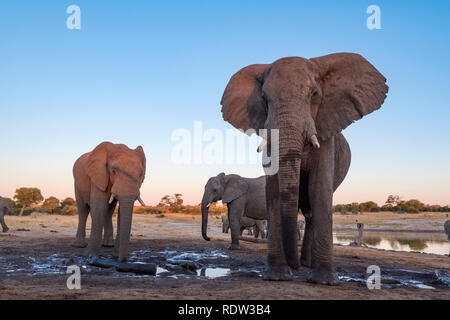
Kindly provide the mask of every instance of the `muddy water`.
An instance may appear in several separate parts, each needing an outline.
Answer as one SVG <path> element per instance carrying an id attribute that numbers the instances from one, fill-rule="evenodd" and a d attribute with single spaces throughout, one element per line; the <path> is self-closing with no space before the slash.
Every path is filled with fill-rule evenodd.
<path id="1" fill-rule="evenodd" d="M 450 251 L 450 243 L 444 234 L 428 233 L 396 232 L 379 232 L 365 231 L 363 237 L 363 243 L 369 247 L 379 249 L 400 251 L 428 253 L 443 255 L 448 255 Z M 347 245 L 355 240 L 357 236 L 357 231 L 338 231 L 333 234 L 335 244 Z"/>
<path id="2" fill-rule="evenodd" d="M 149 277 L 178 279 L 182 278 L 195 279 L 206 281 L 218 278 L 231 280 L 248 279 L 262 279 L 265 267 L 265 258 L 250 258 L 215 248 L 167 247 L 163 250 L 142 249 L 131 252 L 129 262 L 134 263 L 153 263 L 157 265 L 156 276 L 121 272 L 117 271 L 114 267 L 104 268 L 89 265 L 86 257 L 68 252 L 40 252 L 30 256 L 24 256 L 20 251 L 9 247 L 8 257 L 0 256 L 0 277 L 17 276 L 24 276 L 66 274 L 68 266 L 75 265 L 80 266 L 82 274 L 87 274 L 111 277 Z M 381 277 L 382 288 L 389 288 L 406 286 L 424 289 L 450 288 L 450 281 L 446 273 L 441 271 L 433 272 L 428 272 L 399 269 L 383 269 Z M 338 276 L 342 281 L 353 282 L 359 285 L 365 285 L 368 275 L 361 273 L 357 270 L 347 267 L 338 271 Z M 304 281 L 304 273 L 309 271 L 305 269 L 293 273 L 294 280 Z M 112 256 L 104 255 L 105 259 L 113 259 Z"/>

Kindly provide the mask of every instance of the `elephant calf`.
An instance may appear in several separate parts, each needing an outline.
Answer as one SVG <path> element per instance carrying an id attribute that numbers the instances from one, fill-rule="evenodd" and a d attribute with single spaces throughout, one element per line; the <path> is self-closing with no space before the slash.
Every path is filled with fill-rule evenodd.
<path id="1" fill-rule="evenodd" d="M 242 226 L 241 222 L 248 218 L 256 220 L 267 220 L 265 193 L 265 176 L 257 178 L 244 178 L 236 174 L 225 175 L 225 172 L 210 178 L 206 184 L 201 204 L 202 212 L 202 236 L 207 241 L 211 240 L 207 235 L 208 209 L 210 204 L 220 200 L 227 205 L 228 210 L 229 226 L 231 230 L 231 244 L 228 249 L 239 249 L 239 237 L 242 230 Z"/>
<path id="2" fill-rule="evenodd" d="M 140 197 L 140 188 L 145 178 L 146 164 L 146 158 L 143 150 L 140 146 L 133 150 L 122 144 L 113 144 L 109 142 L 103 142 L 92 151 L 81 156 L 74 164 L 73 172 L 75 183 L 75 191 L 79 220 L 76 238 L 72 245 L 76 247 L 84 247 L 88 246 L 87 253 L 97 255 L 102 244 L 102 232 L 104 227 L 103 246 L 114 246 L 114 256 L 118 256 L 119 262 L 127 259 L 134 203 L 137 199 L 145 206 Z M 119 209 L 116 240 L 114 244 L 113 235 L 112 216 L 118 202 L 120 206 Z M 85 240 L 86 221 L 90 211 L 92 223 L 89 245 Z"/>
<path id="3" fill-rule="evenodd" d="M 265 227 L 266 229 L 266 220 L 257 220 L 250 218 L 246 217 L 242 217 L 240 220 L 240 234 L 241 236 L 244 230 L 248 230 L 249 231 L 248 235 L 254 235 L 255 239 L 256 237 L 257 239 L 260 234 L 262 239 L 266 237 Z M 230 228 L 229 220 L 227 215 L 223 215 L 222 218 L 222 232 L 227 234 Z"/>
<path id="4" fill-rule="evenodd" d="M 4 198 L 0 197 L 0 222 L 2 227 L 2 231 L 6 233 L 9 229 L 6 224 L 4 218 L 4 217 L 9 210 L 9 205 L 7 201 Z"/>

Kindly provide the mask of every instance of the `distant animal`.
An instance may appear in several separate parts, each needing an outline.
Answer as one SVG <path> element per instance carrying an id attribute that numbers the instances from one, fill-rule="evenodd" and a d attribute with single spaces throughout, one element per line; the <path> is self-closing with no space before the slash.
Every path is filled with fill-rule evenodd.
<path id="1" fill-rule="evenodd" d="M 108 142 L 103 142 L 92 151 L 85 154 L 76 160 L 73 169 L 75 184 L 75 191 L 79 220 L 76 238 L 72 245 L 76 247 L 84 247 L 88 246 L 86 254 L 98 255 L 102 242 L 102 232 L 104 227 L 103 246 L 114 246 L 113 255 L 118 257 L 121 262 L 127 260 L 134 202 L 138 199 L 143 206 L 145 205 L 140 198 L 140 188 L 145 178 L 146 166 L 146 159 L 143 148 L 140 146 L 133 150 L 122 144 L 115 144 Z M 120 206 L 117 227 L 117 235 L 114 243 L 113 234 L 112 216 L 118 202 Z M 89 212 L 91 213 L 92 223 L 89 244 L 85 240 L 86 222 Z"/>
<path id="2" fill-rule="evenodd" d="M 211 241 L 207 234 L 208 215 L 209 205 L 212 203 L 221 200 L 228 207 L 229 227 L 231 230 L 231 243 L 229 247 L 230 250 L 240 249 L 239 242 L 239 238 L 242 226 L 241 221 L 245 217 L 257 220 L 267 220 L 265 193 L 265 176 L 257 178 L 245 178 L 235 174 L 225 175 L 225 173 L 220 173 L 219 175 L 212 177 L 207 181 L 201 203 L 202 217 L 202 237 L 207 241 Z"/>
<path id="3" fill-rule="evenodd" d="M 263 239 L 267 238 L 267 220 L 262 220 L 260 225 L 255 224 L 255 226 L 253 226 L 253 229 L 254 237 L 257 238 L 260 236 Z"/>
<path id="4" fill-rule="evenodd" d="M 9 229 L 6 224 L 4 218 L 5 214 L 9 211 L 9 204 L 7 200 L 1 197 L 0 198 L 0 222 L 2 226 L 2 230 L 4 233 L 8 231 Z"/>
<path id="5" fill-rule="evenodd" d="M 445 233 L 447 234 L 448 238 L 449 241 L 450 239 L 450 220 L 446 220 L 448 221 L 445 221 L 444 226 Z"/>
<path id="6" fill-rule="evenodd" d="M 355 246 L 362 247 L 360 246 L 367 247 L 362 241 L 364 228 L 364 224 L 358 222 L 357 224 L 358 234 L 357 238 L 352 242 L 348 245 L 353 246 Z"/>
<path id="7" fill-rule="evenodd" d="M 224 215 L 221 217 L 222 221 L 222 233 L 228 233 L 229 229 L 230 229 L 229 220 L 227 215 Z"/>
<path id="8" fill-rule="evenodd" d="M 298 220 L 297 226 L 298 232 L 298 239 L 301 240 L 301 232 L 304 228 L 305 222 L 304 220 Z"/>

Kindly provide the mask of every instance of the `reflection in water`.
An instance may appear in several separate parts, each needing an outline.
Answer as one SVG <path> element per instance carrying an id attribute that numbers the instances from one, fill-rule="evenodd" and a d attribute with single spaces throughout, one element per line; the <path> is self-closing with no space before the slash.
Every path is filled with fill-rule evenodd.
<path id="1" fill-rule="evenodd" d="M 222 268 L 216 267 L 218 268 L 204 268 L 196 271 L 198 276 L 203 276 L 212 279 L 229 275 L 230 271 L 230 269 L 228 268 Z"/>
<path id="2" fill-rule="evenodd" d="M 375 232 L 369 231 L 364 234 L 363 239 L 363 243 L 370 247 L 380 249 L 402 251 L 416 251 L 424 253 L 430 253 L 442 255 L 448 255 L 450 251 L 450 242 L 447 241 L 444 234 L 424 233 L 398 232 L 394 233 L 384 232 Z M 341 231 L 337 231 L 333 236 L 335 244 L 341 244 L 346 245 L 355 240 L 358 232 Z"/>

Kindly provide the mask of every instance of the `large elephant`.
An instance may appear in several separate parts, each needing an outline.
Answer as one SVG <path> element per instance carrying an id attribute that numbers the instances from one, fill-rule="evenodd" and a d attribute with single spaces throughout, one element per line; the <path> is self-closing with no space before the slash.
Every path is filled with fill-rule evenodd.
<path id="1" fill-rule="evenodd" d="M 225 172 L 210 178 L 206 184 L 201 204 L 202 216 L 202 236 L 205 240 L 210 241 L 210 239 L 207 235 L 208 213 L 209 204 L 220 200 L 227 205 L 228 211 L 228 217 L 230 224 L 232 242 L 228 248 L 232 250 L 239 249 L 239 237 L 241 233 L 241 218 L 246 217 L 258 220 L 267 220 L 265 194 L 265 177 L 253 178 L 244 178 L 236 174 L 225 175 Z"/>
<path id="2" fill-rule="evenodd" d="M 256 131 L 263 139 L 267 128 L 267 138 L 258 149 L 268 148 L 264 153 L 264 164 L 270 158 L 270 165 L 263 165 L 266 172 L 266 190 L 269 230 L 268 265 L 265 276 L 266 280 L 288 280 L 292 278 L 291 269 L 298 269 L 301 264 L 311 268 L 308 277 L 309 282 L 328 284 L 337 284 L 333 261 L 332 212 L 333 193 L 347 174 L 351 156 L 348 144 L 341 131 L 355 121 L 381 107 L 388 91 L 385 77 L 362 56 L 351 53 L 338 53 L 310 59 L 295 57 L 282 58 L 271 64 L 250 65 L 237 72 L 230 80 L 224 92 L 221 103 L 224 120 L 249 134 Z M 297 244 L 297 214 L 299 207 L 303 212 L 306 222 L 304 241 L 299 262 Z M 274 172 L 269 171 L 273 168 L 279 168 Z"/>
<path id="3" fill-rule="evenodd" d="M 143 206 L 144 204 L 140 198 L 140 188 L 145 178 L 146 166 L 146 158 L 142 147 L 140 146 L 133 150 L 122 144 L 113 144 L 109 142 L 103 142 L 92 151 L 81 156 L 74 164 L 73 173 L 75 181 L 75 191 L 79 220 L 76 238 L 72 245 L 79 248 L 88 246 L 86 254 L 98 254 L 102 243 L 102 232 L 104 227 L 103 246 L 114 246 L 114 256 L 118 257 L 119 261 L 123 261 L 127 259 L 134 203 L 137 199 Z M 116 238 L 114 243 L 113 234 L 112 216 L 119 201 L 119 209 Z M 85 240 L 86 221 L 90 211 L 92 223 L 89 245 Z"/>
<path id="4" fill-rule="evenodd" d="M 9 210 L 9 204 L 7 200 L 1 197 L 0 198 L 0 223 L 2 227 L 2 231 L 6 233 L 9 229 L 6 224 L 4 218 L 4 217 Z"/>

